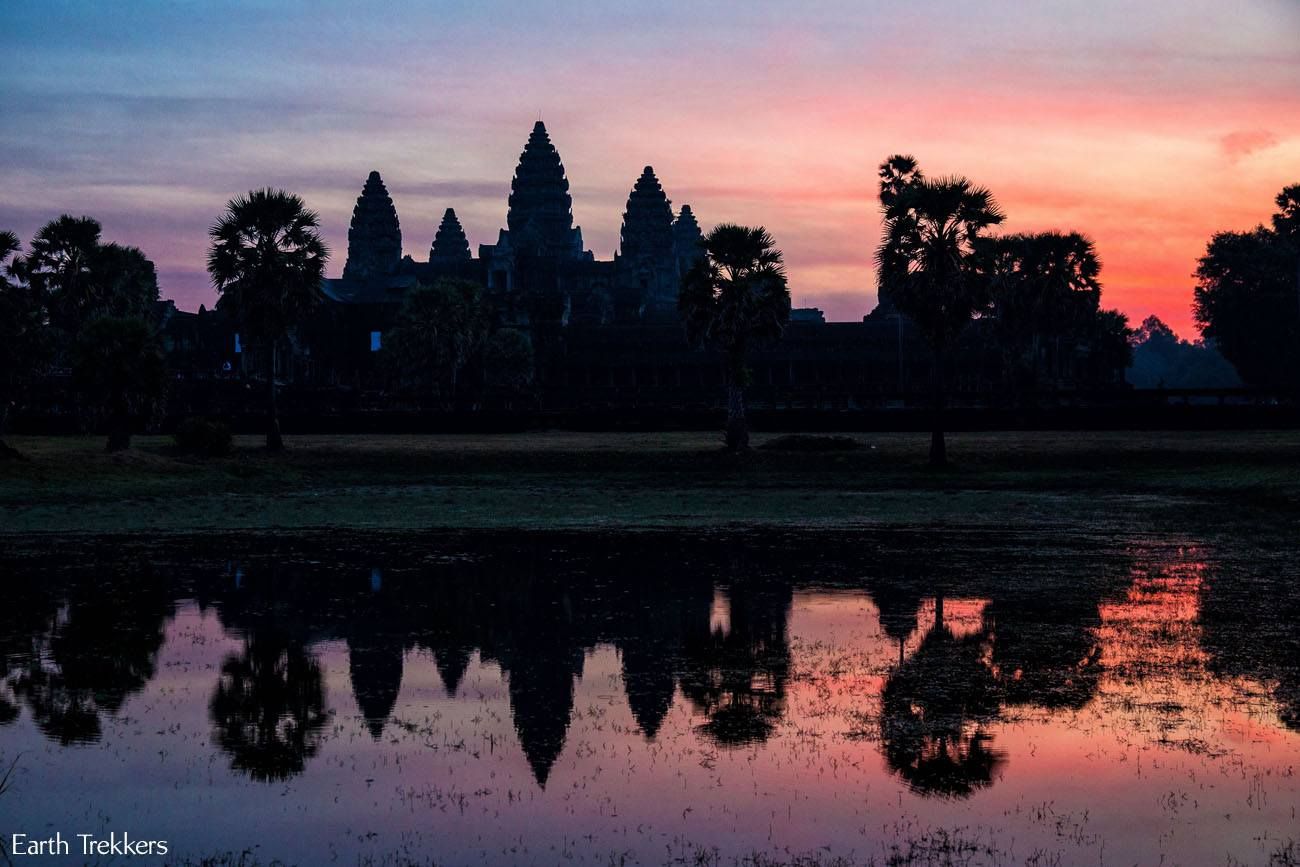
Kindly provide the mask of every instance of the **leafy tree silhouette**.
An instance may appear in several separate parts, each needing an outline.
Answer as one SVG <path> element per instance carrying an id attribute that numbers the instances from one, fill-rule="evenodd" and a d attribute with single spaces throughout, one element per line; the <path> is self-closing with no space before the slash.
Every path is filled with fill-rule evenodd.
<path id="1" fill-rule="evenodd" d="M 449 403 L 453 405 L 461 371 L 486 338 L 488 317 L 481 287 L 472 281 L 444 278 L 429 286 L 418 286 L 407 293 L 395 327 L 389 334 L 383 351 L 386 362 L 396 379 L 422 392 L 431 392 L 445 387 Z"/>
<path id="2" fill-rule="evenodd" d="M 64 215 L 42 226 L 30 243 L 27 256 L 15 264 L 27 282 L 47 307 L 51 326 L 61 332 L 65 342 L 74 340 L 86 324 L 101 316 L 150 319 L 159 296 L 156 273 L 152 262 L 138 249 L 100 241 L 101 225 L 93 218 Z"/>
<path id="3" fill-rule="evenodd" d="M 1273 230 L 1289 243 L 1295 266 L 1297 314 L 1300 315 L 1300 184 L 1293 184 L 1284 188 L 1274 200 L 1278 210 L 1272 217 Z"/>
<path id="4" fill-rule="evenodd" d="M 124 450 L 130 446 L 133 414 L 160 398 L 166 385 L 165 365 L 160 346 L 152 328 L 141 319 L 105 317 L 93 321 L 82 330 L 73 349 L 73 374 L 79 390 L 88 396 L 93 405 L 103 409 L 108 418 L 107 451 L 112 452 Z"/>
<path id="5" fill-rule="evenodd" d="M 1246 232 L 1216 232 L 1198 263 L 1193 312 L 1205 338 L 1212 339 L 1246 382 L 1280 388 L 1300 388 L 1300 184 L 1287 187 L 1275 198 L 1279 211 L 1273 215 L 1271 228 L 1262 225 Z"/>
<path id="6" fill-rule="evenodd" d="M 29 589 L 19 592 L 16 602 L 34 635 L 39 652 L 21 659 L 13 691 L 27 703 L 38 728 L 49 738 L 63 745 L 90 743 L 100 739 L 103 715 L 119 713 L 128 697 L 143 689 L 156 672 L 157 655 L 164 642 L 166 620 L 173 612 L 172 600 L 165 585 L 153 575 L 139 573 L 132 582 L 122 582 L 106 574 L 98 574 L 69 588 L 64 615 L 55 618 L 50 611 L 59 604 L 60 596 Z M 42 656 L 52 664 L 42 665 Z"/>
<path id="7" fill-rule="evenodd" d="M 1212 340 L 1191 341 L 1181 340 L 1168 325 L 1156 316 L 1150 315 L 1131 333 L 1132 363 L 1126 374 L 1128 381 L 1138 388 L 1204 388 L 1239 387 L 1242 381 L 1232 366 L 1222 355 Z"/>
<path id="8" fill-rule="evenodd" d="M 39 295 L 28 286 L 22 274 L 21 246 L 17 237 L 13 232 L 0 232 L 0 460 L 19 454 L 5 443 L 4 438 L 9 410 L 47 363 L 52 348 L 45 322 L 45 311 Z"/>
<path id="9" fill-rule="evenodd" d="M 513 395 L 523 393 L 531 387 L 535 373 L 534 355 L 532 343 L 527 334 L 514 328 L 501 328 L 489 337 L 484 347 L 483 358 L 484 374 L 487 384 Z"/>
<path id="10" fill-rule="evenodd" d="M 1200 641 L 1209 658 L 1209 667 L 1215 674 L 1231 678 L 1249 678 L 1271 690 L 1280 722 L 1294 732 L 1300 733 L 1300 631 L 1295 628 L 1300 615 L 1300 586 L 1290 577 L 1287 563 L 1271 562 L 1263 554 L 1254 574 L 1229 575 L 1227 568 L 1205 584 L 1200 597 Z"/>

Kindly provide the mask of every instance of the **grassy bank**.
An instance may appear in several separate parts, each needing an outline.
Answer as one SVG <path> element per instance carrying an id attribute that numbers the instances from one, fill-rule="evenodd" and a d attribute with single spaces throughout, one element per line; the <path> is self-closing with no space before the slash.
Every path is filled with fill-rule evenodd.
<path id="1" fill-rule="evenodd" d="M 952 470 L 936 472 L 924 466 L 926 437 L 915 434 L 857 434 L 864 447 L 848 452 L 807 453 L 758 449 L 741 457 L 724 454 L 711 433 L 618 434 L 548 433 L 489 435 L 290 437 L 283 455 L 266 455 L 258 437 L 240 437 L 230 457 L 203 460 L 178 455 L 166 437 L 139 437 L 129 452 L 106 455 L 100 438 L 10 438 L 28 460 L 0 462 L 0 533 L 348 528 L 702 526 L 729 524 L 878 525 L 927 523 L 1110 526 L 1176 513 L 1186 520 L 1294 522 L 1300 515 L 1300 432 L 1287 432 L 1085 433 L 978 433 L 951 436 Z"/>

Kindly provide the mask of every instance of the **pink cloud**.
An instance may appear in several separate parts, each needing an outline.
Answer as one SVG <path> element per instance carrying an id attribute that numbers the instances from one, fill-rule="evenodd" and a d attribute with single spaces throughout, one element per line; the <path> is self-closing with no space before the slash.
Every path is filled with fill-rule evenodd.
<path id="1" fill-rule="evenodd" d="M 1258 151 L 1276 146 L 1281 141 L 1277 135 L 1267 130 L 1238 130 L 1223 136 L 1220 140 L 1221 149 L 1231 162 L 1236 162 Z"/>

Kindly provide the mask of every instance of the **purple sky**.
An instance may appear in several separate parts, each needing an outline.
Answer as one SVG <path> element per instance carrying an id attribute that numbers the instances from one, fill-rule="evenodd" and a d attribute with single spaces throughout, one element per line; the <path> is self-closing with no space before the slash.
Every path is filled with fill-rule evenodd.
<path id="1" fill-rule="evenodd" d="M 96 216 L 109 239 L 140 246 L 159 266 L 164 294 L 188 309 L 215 299 L 203 271 L 207 228 L 232 195 L 266 184 L 295 190 L 320 212 L 335 255 L 330 274 L 342 270 L 350 209 L 369 170 L 381 171 L 401 215 L 406 253 L 424 259 L 444 207 L 456 207 L 473 245 L 492 241 L 503 224 L 510 178 L 533 121 L 540 111 L 567 166 L 583 236 L 601 258 L 612 255 L 627 194 L 644 164 L 653 165 L 675 205 L 691 203 L 704 227 L 723 220 L 766 224 L 786 254 L 796 303 L 822 305 L 833 318 L 857 319 L 876 303 L 870 255 L 879 238 L 874 167 L 891 152 L 913 152 L 931 174 L 962 173 L 991 187 L 1011 216 L 1006 230 L 1079 229 L 1095 237 L 1104 263 L 1105 302 L 1138 318 L 1153 310 L 1189 334 L 1192 269 L 1213 230 L 1245 228 L 1267 218 L 1277 189 L 1300 180 L 1300 4 L 1292 0 L 1104 0 L 852 2 L 825 3 L 370 3 L 42 2 L 8 9 L 0 43 L 5 124 L 0 125 L 0 225 L 26 237 L 61 212 Z"/>

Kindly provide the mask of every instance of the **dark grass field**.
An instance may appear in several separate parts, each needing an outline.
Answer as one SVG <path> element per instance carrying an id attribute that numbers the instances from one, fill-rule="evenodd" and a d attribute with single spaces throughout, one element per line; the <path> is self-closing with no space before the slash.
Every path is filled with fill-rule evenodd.
<path id="1" fill-rule="evenodd" d="M 500 435 L 360 436 L 290 436 L 284 454 L 268 455 L 257 437 L 239 437 L 230 456 L 204 460 L 178 454 L 167 437 L 137 437 L 130 451 L 109 456 L 100 438 L 10 438 L 28 460 L 0 462 L 0 533 L 183 532 L 197 530 L 497 528 L 698 527 L 737 525 L 826 526 L 882 526 L 940 522 L 964 525 L 1064 526 L 1127 529 L 1132 523 L 1169 518 L 1196 524 L 1291 527 L 1300 519 L 1300 432 L 1225 432 L 1005 432 L 950 435 L 951 469 L 937 471 L 926 466 L 926 435 L 857 433 L 861 447 L 848 451 L 804 452 L 761 449 L 773 435 L 756 435 L 752 452 L 738 456 L 722 452 L 715 433 L 537 433 Z"/>

